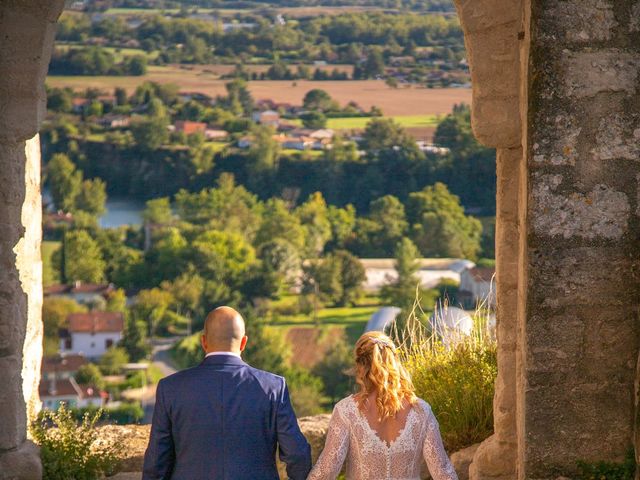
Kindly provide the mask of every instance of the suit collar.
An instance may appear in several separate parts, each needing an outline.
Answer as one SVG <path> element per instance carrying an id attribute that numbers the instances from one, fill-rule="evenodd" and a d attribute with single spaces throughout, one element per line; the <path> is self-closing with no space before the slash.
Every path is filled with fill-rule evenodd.
<path id="1" fill-rule="evenodd" d="M 208 356 L 202 361 L 201 365 L 229 365 L 242 366 L 247 365 L 241 358 L 231 354 L 218 354 L 216 355 Z"/>

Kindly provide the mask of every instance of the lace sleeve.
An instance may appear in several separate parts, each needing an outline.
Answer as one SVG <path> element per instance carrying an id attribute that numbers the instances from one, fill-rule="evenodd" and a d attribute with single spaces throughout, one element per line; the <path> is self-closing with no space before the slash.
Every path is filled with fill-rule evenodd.
<path id="1" fill-rule="evenodd" d="M 340 472 L 348 451 L 349 445 L 349 427 L 347 422 L 341 413 L 339 406 L 335 406 L 328 428 L 327 436 L 324 448 L 318 460 L 306 480 L 335 480 Z"/>
<path id="2" fill-rule="evenodd" d="M 423 455 L 428 467 L 431 477 L 435 480 L 458 480 L 458 477 L 448 457 L 443 445 L 438 423 L 429 405 L 424 402 L 423 407 L 427 417 L 427 423 L 426 427 L 427 431 L 423 447 Z"/>

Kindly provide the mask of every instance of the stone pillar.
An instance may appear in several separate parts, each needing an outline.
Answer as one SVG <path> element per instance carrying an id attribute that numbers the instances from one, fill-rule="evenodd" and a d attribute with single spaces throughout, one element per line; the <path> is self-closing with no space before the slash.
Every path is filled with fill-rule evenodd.
<path id="1" fill-rule="evenodd" d="M 7 0 L 0 5 L 0 31 L 2 42 L 0 53 L 0 186 L 0 386 L 0 479 L 37 479 L 42 477 L 38 450 L 27 439 L 27 420 L 39 409 L 38 388 L 42 350 L 41 304 L 42 300 L 42 270 L 40 252 L 41 231 L 40 158 L 38 127 L 46 111 L 44 80 L 49 62 L 56 20 L 62 9 L 62 1 L 29 1 Z"/>
<path id="2" fill-rule="evenodd" d="M 549 479 L 561 474 L 572 477 L 578 461 L 621 461 L 633 444 L 634 420 L 634 379 L 639 347 L 638 307 L 640 302 L 640 43 L 637 0 L 571 0 L 565 1 L 531 0 L 530 51 L 528 60 L 526 156 L 527 160 L 525 221 L 523 225 L 523 283 L 521 343 L 521 377 L 518 382 L 519 448 L 518 479 Z"/>
<path id="3" fill-rule="evenodd" d="M 520 1 L 488 0 L 455 0 L 456 6 L 465 35 L 465 44 L 470 64 L 473 88 L 472 122 L 475 136 L 485 145 L 497 148 L 496 251 L 498 371 L 494 401 L 494 434 L 479 446 L 469 470 L 471 480 L 511 480 L 515 479 L 517 446 L 516 427 L 516 365 L 518 261 L 518 237 L 519 174 L 523 163 L 521 142 L 520 101 L 520 33 L 522 22 L 522 7 Z"/>

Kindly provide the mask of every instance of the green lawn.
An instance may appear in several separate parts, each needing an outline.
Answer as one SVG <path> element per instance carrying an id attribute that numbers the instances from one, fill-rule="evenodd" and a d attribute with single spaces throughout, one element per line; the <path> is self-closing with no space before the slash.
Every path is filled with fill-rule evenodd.
<path id="1" fill-rule="evenodd" d="M 43 241 L 42 243 L 41 252 L 43 264 L 43 284 L 46 286 L 58 283 L 60 282 L 59 273 L 58 271 L 53 269 L 51 256 L 52 257 L 54 251 L 60 247 L 61 242 L 57 241 Z"/>
<path id="2" fill-rule="evenodd" d="M 113 54 L 116 62 L 121 62 L 126 57 L 138 55 L 145 56 L 149 60 L 154 60 L 159 55 L 159 51 L 147 52 L 145 50 L 134 48 L 106 47 L 101 47 L 105 50 Z M 66 43 L 64 44 L 56 44 L 55 48 L 65 52 L 72 49 L 79 49 L 86 48 L 87 45 L 71 43 Z"/>
<path id="3" fill-rule="evenodd" d="M 205 145 L 210 147 L 215 151 L 213 152 L 217 153 L 225 149 L 229 144 L 230 143 L 224 142 L 210 141 L 205 143 Z"/>
<path id="4" fill-rule="evenodd" d="M 427 127 L 435 127 L 441 119 L 438 115 L 402 115 L 398 116 L 385 117 L 391 118 L 397 123 L 406 128 Z M 327 121 L 327 129 L 339 130 L 364 129 L 368 123 L 372 120 L 372 117 L 345 117 L 343 118 L 329 118 Z M 290 123 L 302 126 L 301 120 L 296 119 L 287 121 Z"/>
<path id="5" fill-rule="evenodd" d="M 357 306 L 343 307 L 328 307 L 318 310 L 318 326 L 323 329 L 334 327 L 344 327 L 349 343 L 353 345 L 363 332 L 368 320 L 380 307 L 378 298 L 373 296 L 365 296 Z M 284 335 L 291 327 L 312 327 L 316 325 L 312 314 L 297 313 L 292 315 L 274 314 L 274 319 L 269 328 L 276 330 Z M 274 303 L 274 310 L 285 310 L 296 304 L 299 298 L 294 295 L 285 295 L 278 301 Z"/>

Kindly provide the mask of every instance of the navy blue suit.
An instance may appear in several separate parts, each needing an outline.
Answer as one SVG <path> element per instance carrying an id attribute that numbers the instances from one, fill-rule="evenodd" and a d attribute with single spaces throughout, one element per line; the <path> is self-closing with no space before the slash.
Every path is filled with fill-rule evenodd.
<path id="1" fill-rule="evenodd" d="M 292 407 L 284 378 L 249 366 L 238 357 L 231 355 L 214 355 L 206 358 L 199 366 L 179 372 L 161 380 L 158 384 L 150 438 L 144 461 L 143 480 L 278 480 L 275 457 L 278 446 L 281 459 L 286 464 L 288 477 L 293 480 L 304 480 L 311 469 L 310 447 L 300 430 Z"/>

